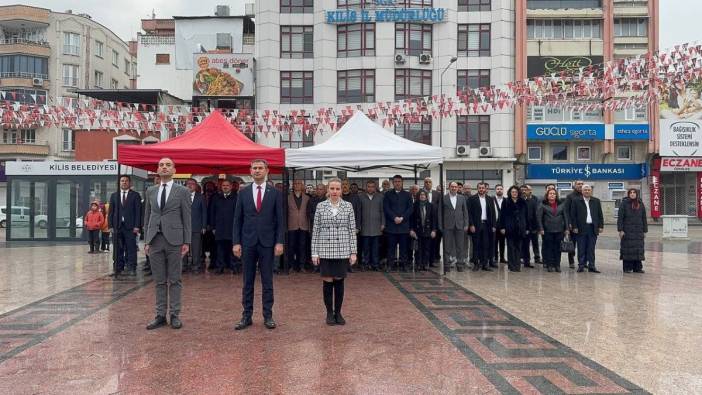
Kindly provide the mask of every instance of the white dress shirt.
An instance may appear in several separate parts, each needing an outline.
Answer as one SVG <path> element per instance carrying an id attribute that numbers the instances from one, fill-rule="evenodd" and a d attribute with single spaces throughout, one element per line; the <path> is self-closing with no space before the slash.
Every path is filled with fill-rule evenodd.
<path id="1" fill-rule="evenodd" d="M 173 179 L 165 184 L 166 185 L 165 194 L 166 192 L 166 197 L 165 201 L 167 202 L 169 196 L 172 189 L 173 183 Z M 163 184 L 162 182 L 159 186 L 159 187 L 158 203 L 160 207 L 161 201 L 161 195 L 163 192 Z M 163 209 L 163 206 L 159 208 Z"/>
<path id="2" fill-rule="evenodd" d="M 457 195 L 453 195 L 449 194 L 450 201 L 452 205 L 454 210 L 456 209 L 457 201 Z"/>
<path id="3" fill-rule="evenodd" d="M 190 196 L 191 200 L 191 205 L 194 201 L 195 192 L 191 192 Z"/>
<path id="4" fill-rule="evenodd" d="M 432 192 L 433 191 L 430 190 L 426 191 L 427 197 L 427 201 L 430 203 L 432 203 Z"/>
<path id="5" fill-rule="evenodd" d="M 588 198 L 584 198 L 584 200 L 586 207 L 587 211 L 586 224 L 592 224 L 593 222 L 591 214 L 590 206 L 589 205 L 590 199 Z"/>
<path id="6" fill-rule="evenodd" d="M 479 199 L 481 207 L 481 219 L 482 221 L 486 221 L 487 219 L 487 213 L 486 200 L 485 196 L 480 196 L 479 194 Z"/>
<path id="7" fill-rule="evenodd" d="M 266 189 L 266 183 L 264 182 L 259 185 L 254 182 L 253 184 L 252 182 L 252 190 L 254 205 L 256 205 L 258 193 L 258 188 L 260 185 L 261 189 L 261 203 L 263 200 L 265 195 Z"/>

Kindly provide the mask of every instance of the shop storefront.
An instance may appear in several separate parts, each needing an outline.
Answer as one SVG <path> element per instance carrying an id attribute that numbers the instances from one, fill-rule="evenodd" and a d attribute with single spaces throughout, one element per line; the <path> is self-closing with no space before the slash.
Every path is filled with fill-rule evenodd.
<path id="1" fill-rule="evenodd" d="M 665 215 L 685 215 L 702 219 L 702 157 L 664 157 L 662 158 L 654 159 L 651 174 L 651 215 L 655 218 Z"/>
<path id="2" fill-rule="evenodd" d="M 83 224 L 83 216 L 88 209 L 90 202 L 97 200 L 105 203 L 118 187 L 118 164 L 112 161 L 96 162 L 56 162 L 44 161 L 40 162 L 10 161 L 6 163 L 7 189 L 5 213 L 6 240 L 11 241 L 29 240 L 36 241 L 67 241 L 84 239 Z M 143 194 L 147 173 L 141 170 L 123 166 L 120 173 L 131 175 L 133 189 Z"/>

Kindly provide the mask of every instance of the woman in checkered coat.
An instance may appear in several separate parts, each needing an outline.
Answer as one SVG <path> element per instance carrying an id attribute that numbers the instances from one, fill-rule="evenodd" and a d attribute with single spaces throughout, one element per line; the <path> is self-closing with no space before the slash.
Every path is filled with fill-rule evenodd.
<path id="1" fill-rule="evenodd" d="M 311 246 L 312 261 L 315 266 L 319 265 L 323 284 L 323 295 L 327 312 L 326 323 L 330 325 L 344 325 L 345 321 L 341 313 L 344 294 L 344 279 L 347 274 L 349 265 L 355 264 L 357 257 L 356 226 L 353 207 L 350 203 L 342 199 L 341 180 L 334 178 L 328 182 L 328 199 L 319 203 L 314 216 Z"/>

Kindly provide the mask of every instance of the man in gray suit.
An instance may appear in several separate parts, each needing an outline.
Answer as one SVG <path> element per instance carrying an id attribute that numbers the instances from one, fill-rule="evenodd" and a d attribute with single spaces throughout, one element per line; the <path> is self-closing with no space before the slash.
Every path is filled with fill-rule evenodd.
<path id="1" fill-rule="evenodd" d="M 458 272 L 463 271 L 465 263 L 465 244 L 466 234 L 470 225 L 469 216 L 466 203 L 466 197 L 462 195 L 458 194 L 458 184 L 452 181 L 449 185 L 449 193 L 443 197 L 443 217 L 440 217 L 440 227 L 442 230 L 444 238 L 444 251 L 448 259 L 448 265 L 445 269 L 449 271 L 452 264 L 455 264 Z"/>
<path id="2" fill-rule="evenodd" d="M 183 326 L 179 318 L 181 307 L 181 288 L 182 258 L 188 253 L 191 240 L 191 209 L 190 194 L 187 188 L 173 182 L 172 177 L 175 172 L 175 163 L 168 157 L 161 159 L 158 164 L 158 173 L 162 179 L 160 185 L 154 185 L 147 190 L 145 201 L 145 252 L 150 258 L 156 292 L 156 318 L 146 326 L 147 330 L 155 329 L 166 325 L 167 302 L 169 302 L 170 318 L 170 324 L 173 329 L 179 329 Z"/>
<path id="3" fill-rule="evenodd" d="M 383 208 L 383 195 L 377 192 L 377 185 L 375 181 L 369 180 L 366 184 L 366 192 L 359 193 L 361 205 L 362 218 L 361 225 L 362 257 L 363 270 L 370 269 L 374 271 L 379 271 L 380 257 L 379 252 L 380 242 L 385 226 L 385 218 Z"/>

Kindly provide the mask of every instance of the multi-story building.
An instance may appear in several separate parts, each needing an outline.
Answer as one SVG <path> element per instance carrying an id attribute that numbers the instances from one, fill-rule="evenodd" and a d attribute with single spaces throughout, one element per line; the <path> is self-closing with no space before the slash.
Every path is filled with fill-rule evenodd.
<path id="1" fill-rule="evenodd" d="M 312 112 L 318 108 L 401 100 L 442 94 L 451 95 L 469 88 L 504 84 L 514 79 L 514 2 L 509 0 L 270 0 L 256 1 L 256 108 L 286 111 L 302 109 Z M 394 128 L 395 133 L 411 140 L 444 147 L 447 181 L 511 183 L 513 179 L 513 114 L 510 109 L 492 114 L 463 116 L 438 120 L 427 119 L 418 123 L 399 125 Z M 330 135 L 294 134 L 282 133 L 270 144 L 295 148 L 323 142 Z M 379 178 L 389 173 L 375 171 L 347 174 L 351 178 Z M 402 8 L 423 9 L 418 12 L 399 12 Z M 438 167 L 428 172 L 438 181 Z"/>
<path id="2" fill-rule="evenodd" d="M 574 180 L 582 179 L 594 186 L 594 194 L 602 199 L 616 201 L 622 198 L 627 188 L 638 188 L 648 197 L 648 171 L 650 159 L 656 152 L 657 106 L 652 105 L 618 111 L 602 110 L 583 101 L 579 109 L 566 109 L 560 106 L 521 106 L 516 108 L 515 123 L 515 153 L 519 159 L 521 178 L 532 184 L 558 183 L 563 194 L 569 193 Z M 573 73 L 592 65 L 596 67 L 606 62 L 658 50 L 658 0 L 557 0 L 551 1 L 523 0 L 516 2 L 516 79 L 554 74 Z M 544 190 L 536 187 L 539 194 Z"/>
<path id="3" fill-rule="evenodd" d="M 31 104 L 44 104 L 53 105 L 56 97 L 77 97 L 74 90 L 89 88 L 129 88 L 136 60 L 130 53 L 127 44 L 110 30 L 86 14 L 75 14 L 71 11 L 55 12 L 48 9 L 22 5 L 0 6 L 0 89 L 7 100 Z M 17 128 L 3 124 L 0 145 L 0 168 L 6 160 L 21 160 L 72 159 L 74 148 L 73 130 L 54 127 Z M 0 206 L 5 204 L 5 182 L 0 178 Z"/>

